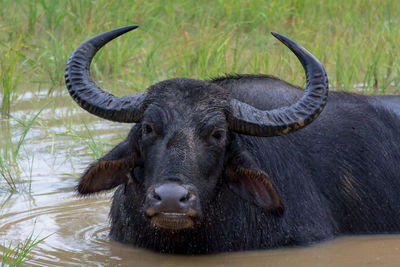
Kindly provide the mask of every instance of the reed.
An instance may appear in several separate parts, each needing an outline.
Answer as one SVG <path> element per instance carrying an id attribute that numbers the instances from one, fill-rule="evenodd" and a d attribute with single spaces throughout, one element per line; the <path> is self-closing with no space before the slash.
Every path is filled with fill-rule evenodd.
<path id="1" fill-rule="evenodd" d="M 21 46 L 21 38 L 18 38 L 14 44 L 5 48 L 3 48 L 0 54 L 0 80 L 2 97 L 1 108 L 1 114 L 3 117 L 8 115 L 10 112 L 10 107 L 12 100 L 15 96 L 18 84 L 21 78 L 20 68 L 19 63 L 20 52 Z"/>
<path id="2" fill-rule="evenodd" d="M 22 182 L 19 178 L 21 174 L 21 170 L 19 166 L 19 161 L 20 151 L 25 141 L 27 135 L 30 130 L 43 110 L 45 108 L 41 108 L 32 118 L 26 120 L 22 120 L 11 116 L 11 119 L 14 119 L 17 123 L 21 125 L 22 132 L 21 132 L 16 143 L 13 143 L 12 139 L 13 135 L 11 133 L 5 134 L 4 128 L 9 128 L 10 126 L 4 122 L 1 124 L 3 132 L 3 138 L 7 138 L 10 140 L 6 142 L 6 146 L 0 148 L 1 155 L 0 156 L 0 177 L 5 181 L 7 190 L 13 193 L 20 191 L 17 186 L 19 184 Z M 31 159 L 33 162 L 34 155 L 32 155 Z"/>
<path id="3" fill-rule="evenodd" d="M 14 267 L 20 266 L 28 260 L 27 256 L 35 246 L 36 246 L 47 238 L 48 237 L 46 237 L 39 239 L 39 237 L 34 235 L 33 231 L 26 240 L 22 242 L 18 242 L 18 244 L 14 247 L 12 247 L 12 243 L 9 244 L 8 247 L 4 246 L 3 248 L 3 252 L 2 256 L 3 256 L 1 263 L 1 267 L 9 266 L 12 267 L 16 266 Z"/>
<path id="4" fill-rule="evenodd" d="M 179 77 L 208 78 L 232 72 L 257 73 L 269 73 L 299 85 L 304 84 L 303 76 L 295 57 L 269 35 L 269 31 L 277 31 L 297 41 L 313 52 L 323 63 L 335 89 L 353 91 L 355 85 L 363 84 L 362 89 L 369 93 L 399 92 L 399 72 L 398 64 L 400 36 L 400 2 L 394 1 L 354 0 L 350 1 L 284 0 L 263 1 L 259 0 L 219 1 L 134 1 L 72 1 L 67 3 L 49 0 L 33 1 L 24 0 L 16 1 L 2 0 L 0 4 L 4 7 L 0 14 L 0 24 L 2 28 L 0 35 L 2 54 L 7 56 L 6 65 L 2 67 L 8 92 L 17 88 L 21 73 L 27 74 L 27 82 L 45 84 L 49 91 L 63 91 L 63 70 L 68 57 L 80 42 L 100 32 L 128 24 L 139 24 L 142 28 L 121 38 L 99 54 L 94 61 L 92 72 L 112 93 L 121 94 L 131 88 L 142 90 L 152 83 L 166 78 Z M 17 52 L 18 42 L 23 44 L 22 57 Z M 4 94 L 6 103 L 10 98 Z"/>

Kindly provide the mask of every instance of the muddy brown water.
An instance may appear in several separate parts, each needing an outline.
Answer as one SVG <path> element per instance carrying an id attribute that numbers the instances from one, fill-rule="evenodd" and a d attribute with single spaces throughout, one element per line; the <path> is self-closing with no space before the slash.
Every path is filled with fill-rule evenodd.
<path id="1" fill-rule="evenodd" d="M 90 129 L 94 139 L 115 143 L 128 133 L 129 126 L 100 120 L 84 113 L 70 103 L 64 103 L 68 96 L 64 95 L 58 100 L 60 104 L 44 109 L 40 117 L 40 121 L 29 132 L 20 153 L 19 161 L 21 178 L 26 182 L 17 185 L 19 192 L 12 194 L 6 190 L 5 182 L 0 178 L 0 253 L 2 257 L 4 247 L 22 242 L 32 233 L 40 238 L 47 237 L 44 241 L 34 247 L 28 256 L 28 261 L 22 266 L 201 266 L 400 266 L 400 235 L 345 236 L 306 247 L 299 247 L 268 250 L 197 256 L 167 255 L 135 248 L 112 241 L 108 237 L 109 226 L 108 215 L 112 193 L 106 193 L 90 198 L 81 198 L 75 195 L 74 188 L 79 175 L 93 159 L 88 146 L 90 139 L 87 134 L 86 127 Z M 0 128 L 0 152 L 3 153 L 10 144 L 16 144 L 23 130 L 22 126 L 11 119 L 9 124 Z M 38 111 L 32 103 L 45 100 L 29 97 L 21 100 L 13 113 L 15 117 L 31 116 Z M 81 135 L 87 138 L 76 137 Z"/>

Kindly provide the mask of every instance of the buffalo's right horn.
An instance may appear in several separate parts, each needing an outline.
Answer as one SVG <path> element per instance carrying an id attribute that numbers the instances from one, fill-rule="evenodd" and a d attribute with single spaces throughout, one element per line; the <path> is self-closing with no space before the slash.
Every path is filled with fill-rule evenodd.
<path id="1" fill-rule="evenodd" d="M 134 95 L 118 97 L 104 91 L 97 86 L 91 78 L 90 73 L 90 64 L 97 51 L 107 43 L 117 37 L 127 32 L 137 28 L 138 26 L 133 25 L 116 29 L 102 33 L 82 43 L 74 52 L 70 58 L 66 67 L 65 76 L 66 85 L 71 96 L 82 108 L 95 115 L 112 121 L 123 122 L 140 122 L 143 112 L 143 103 L 146 93 L 141 93 Z"/>

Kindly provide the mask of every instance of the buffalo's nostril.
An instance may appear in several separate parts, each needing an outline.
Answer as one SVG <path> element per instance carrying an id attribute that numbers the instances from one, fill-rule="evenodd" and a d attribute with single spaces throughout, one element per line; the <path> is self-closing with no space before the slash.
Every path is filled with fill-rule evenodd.
<path id="1" fill-rule="evenodd" d="M 152 194 L 152 198 L 158 201 L 161 201 L 163 199 L 159 196 L 161 195 L 159 195 L 154 191 Z"/>
<path id="2" fill-rule="evenodd" d="M 181 197 L 179 201 L 183 203 L 188 202 L 193 196 L 189 191 L 185 196 Z"/>

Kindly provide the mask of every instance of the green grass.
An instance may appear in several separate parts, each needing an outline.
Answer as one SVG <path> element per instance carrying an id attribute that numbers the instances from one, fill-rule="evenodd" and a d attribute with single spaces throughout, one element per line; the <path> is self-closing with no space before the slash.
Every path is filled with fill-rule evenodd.
<path id="1" fill-rule="evenodd" d="M 175 77 L 192 77 L 202 79 L 229 73 L 270 73 L 300 85 L 305 83 L 302 70 L 295 57 L 268 33 L 277 31 L 297 41 L 313 52 L 323 63 L 335 88 L 342 90 L 354 90 L 354 85 L 364 83 L 363 90 L 368 93 L 399 92 L 399 69 L 398 65 L 400 36 L 400 3 L 396 1 L 367 1 L 363 0 L 341 1 L 329 0 L 233 1 L 105 1 L 89 1 L 82 0 L 69 2 L 48 0 L 32 1 L 27 0 L 11 1 L 2 0 L 0 15 L 0 46 L 3 56 L 2 72 L 8 85 L 3 87 L 6 92 L 15 92 L 21 75 L 26 75 L 33 91 L 44 84 L 49 91 L 63 91 L 63 74 L 66 61 L 76 46 L 87 38 L 106 30 L 129 24 L 140 24 L 140 29 L 125 36 L 100 53 L 94 62 L 92 72 L 112 93 L 123 94 L 143 90 L 152 83 L 163 79 Z M 3 102 L 11 99 L 4 93 Z M 3 111 L 8 113 L 5 102 Z"/>
<path id="2" fill-rule="evenodd" d="M 16 266 L 20 266 L 25 262 L 27 261 L 27 257 L 31 250 L 40 243 L 47 238 L 48 237 L 46 237 L 39 239 L 37 235 L 35 238 L 33 231 L 28 238 L 26 240 L 22 242 L 18 242 L 18 244 L 14 247 L 12 247 L 12 243 L 10 243 L 8 247 L 4 246 L 3 251 L 3 257 L 1 263 L 1 267 L 9 266 L 12 267 Z"/>
<path id="3" fill-rule="evenodd" d="M 12 47 L 8 47 L 1 49 L 4 50 L 0 54 L 0 82 L 2 89 L 1 114 L 3 116 L 7 116 L 10 111 L 10 105 L 12 101 L 13 96 L 15 95 L 18 83 L 22 75 L 19 73 L 20 67 L 18 62 L 20 53 L 21 45 L 21 38 L 18 38 Z"/>
<path id="4" fill-rule="evenodd" d="M 69 127 L 67 131 L 61 134 L 56 134 L 59 136 L 64 136 L 72 138 L 72 139 L 82 143 L 88 148 L 93 159 L 93 160 L 98 159 L 102 156 L 106 150 L 112 147 L 112 145 L 111 144 L 102 140 L 95 138 L 92 133 L 87 124 L 83 121 L 82 120 L 83 127 L 85 128 L 80 131 L 75 130 L 71 127 Z"/>
<path id="5" fill-rule="evenodd" d="M 17 184 L 21 183 L 20 179 L 17 178 L 21 175 L 21 170 L 19 166 L 19 161 L 20 151 L 25 141 L 27 135 L 30 130 L 43 110 L 43 108 L 30 118 L 25 120 L 12 117 L 11 118 L 19 124 L 22 131 L 19 135 L 18 139 L 16 143 L 14 143 L 10 140 L 6 142 L 4 147 L 0 148 L 0 175 L 6 183 L 7 187 L 7 190 L 13 193 L 18 191 Z M 3 129 L 3 139 L 8 137 L 10 139 L 14 136 L 11 134 L 5 135 L 4 128 L 11 128 L 7 121 L 3 121 L 1 125 Z M 30 156 L 33 162 L 34 155 Z"/>

